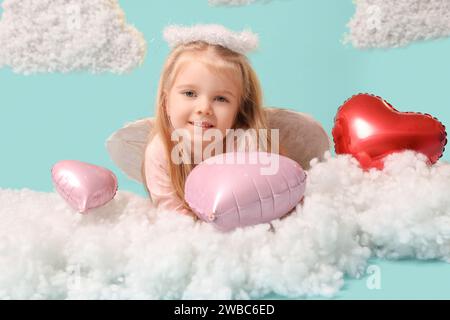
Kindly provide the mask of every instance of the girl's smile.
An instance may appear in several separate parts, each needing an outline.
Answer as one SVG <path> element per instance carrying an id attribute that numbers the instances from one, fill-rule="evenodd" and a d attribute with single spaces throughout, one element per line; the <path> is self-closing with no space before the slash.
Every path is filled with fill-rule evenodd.
<path id="1" fill-rule="evenodd" d="M 189 121 L 189 125 L 190 124 L 193 126 L 204 128 L 210 128 L 214 127 L 210 122 L 206 121 L 203 121 L 199 120 L 197 121 Z"/>

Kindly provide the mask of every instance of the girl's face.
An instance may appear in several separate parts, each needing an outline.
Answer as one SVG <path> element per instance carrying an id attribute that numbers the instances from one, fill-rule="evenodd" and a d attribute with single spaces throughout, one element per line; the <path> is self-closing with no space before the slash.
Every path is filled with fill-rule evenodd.
<path id="1" fill-rule="evenodd" d="M 227 130 L 232 127 L 239 108 L 239 98 L 240 94 L 239 85 L 239 81 L 230 75 L 224 73 L 220 74 L 211 70 L 202 62 L 193 59 L 181 67 L 170 90 L 167 94 L 167 113 L 174 129 L 186 129 L 190 132 L 190 136 L 201 139 L 202 134 L 208 129 L 213 128 L 220 130 L 224 138 Z M 203 148 L 210 143 L 215 143 L 214 138 L 213 141 L 206 141 L 202 143 Z"/>

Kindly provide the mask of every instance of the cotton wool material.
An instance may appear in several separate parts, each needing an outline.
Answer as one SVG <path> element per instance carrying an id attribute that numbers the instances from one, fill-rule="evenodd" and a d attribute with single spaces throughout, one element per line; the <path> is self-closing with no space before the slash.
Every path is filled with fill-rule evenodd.
<path id="1" fill-rule="evenodd" d="M 213 6 L 238 6 L 247 5 L 255 2 L 257 0 L 208 0 L 208 3 Z"/>
<path id="2" fill-rule="evenodd" d="M 211 44 L 223 46 L 244 55 L 257 49 L 259 42 L 258 35 L 254 33 L 250 30 L 246 30 L 239 32 L 232 31 L 221 25 L 213 24 L 196 24 L 198 25 L 188 26 L 170 25 L 165 28 L 162 35 L 172 49 L 173 48 L 181 44 L 185 44 L 196 41 L 203 41 Z"/>
<path id="3" fill-rule="evenodd" d="M 26 189 L 16 190 L 0 189 L 0 299 L 258 299 L 274 293 L 289 298 L 317 296 L 333 297 L 344 286 L 344 276 L 358 278 L 365 275 L 369 257 L 435 259 L 450 262 L 450 164 L 443 161 L 427 167 L 425 156 L 408 151 L 387 157 L 384 171 L 372 170 L 364 173 L 352 157 L 341 155 L 334 157 L 328 154 L 323 162 L 312 160 L 304 202 L 290 215 L 274 222 L 236 230 L 229 233 L 221 233 L 208 224 L 194 221 L 189 217 L 153 208 L 149 199 L 121 190 L 111 202 L 84 215 L 76 213 L 55 193 L 38 192 Z"/>
<path id="4" fill-rule="evenodd" d="M 346 36 L 344 42 L 351 42 L 353 46 L 360 49 L 400 47 L 415 41 L 432 39 L 446 37 L 450 36 L 450 1 L 444 0 L 355 0 L 356 7 L 356 11 L 354 15 L 348 23 L 349 32 Z"/>
<path id="5" fill-rule="evenodd" d="M 51 72 L 59 72 L 88 71 L 94 73 L 110 72 L 120 74 L 131 71 L 143 62 L 146 52 L 146 43 L 142 34 L 134 27 L 126 23 L 124 13 L 116 0 L 4 0 L 2 4 L 3 12 L 0 22 L 0 68 L 10 66 L 14 72 L 24 74 Z"/>

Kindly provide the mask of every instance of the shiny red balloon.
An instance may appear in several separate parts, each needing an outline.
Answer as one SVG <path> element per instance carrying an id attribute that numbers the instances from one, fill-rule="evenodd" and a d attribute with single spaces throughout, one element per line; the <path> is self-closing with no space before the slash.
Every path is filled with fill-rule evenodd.
<path id="1" fill-rule="evenodd" d="M 382 98 L 368 94 L 359 94 L 350 98 L 339 108 L 335 117 L 332 133 L 334 141 L 336 154 L 351 154 L 357 159 L 363 169 L 377 168 L 383 169 L 383 158 L 390 154 L 407 150 L 412 150 L 425 154 L 431 164 L 436 162 L 443 154 L 447 140 L 447 136 L 444 125 L 431 115 L 412 112 L 400 112 Z"/>

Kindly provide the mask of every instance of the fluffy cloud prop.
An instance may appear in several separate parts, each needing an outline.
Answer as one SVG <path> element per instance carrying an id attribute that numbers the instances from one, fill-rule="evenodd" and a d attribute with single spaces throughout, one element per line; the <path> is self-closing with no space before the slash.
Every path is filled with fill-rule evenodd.
<path id="1" fill-rule="evenodd" d="M 211 226 L 171 212 L 156 212 L 149 200 L 121 190 L 110 203 L 85 215 L 74 213 L 56 193 L 44 193 L 27 190 L 0 189 L 0 298 L 91 299 L 140 298 L 163 299 L 237 299 L 260 298 L 272 292 L 287 297 L 314 296 L 333 296 L 344 284 L 344 276 L 359 277 L 365 274 L 368 258 L 372 256 L 395 258 L 441 259 L 450 262 L 450 163 L 439 162 L 428 168 L 425 157 L 411 152 L 406 152 L 389 156 L 383 171 L 362 171 L 351 156 L 332 157 L 328 154 L 323 162 L 312 161 L 304 204 L 299 204 L 293 214 L 272 223 L 272 229 L 266 224 L 237 230 L 223 234 L 214 230 Z"/>
<path id="2" fill-rule="evenodd" d="M 122 73 L 131 71 L 143 62 L 146 52 L 146 43 L 141 33 L 135 28 L 126 23 L 124 13 L 116 0 L 4 0 L 2 17 L 0 21 L 0 66 L 10 66 L 15 72 L 26 74 L 38 72 L 67 72 L 85 70 L 95 73 L 105 72 Z"/>
<path id="3" fill-rule="evenodd" d="M 256 1 L 257 0 L 208 0 L 209 4 L 213 6 L 238 6 L 247 5 L 252 3 Z"/>
<path id="4" fill-rule="evenodd" d="M 450 36 L 450 1 L 446 0 L 356 0 L 356 12 L 348 24 L 349 30 L 345 42 L 350 42 L 357 48 L 365 49 L 368 48 L 377 48 L 398 47 L 406 45 L 414 41 L 445 37 Z"/>

